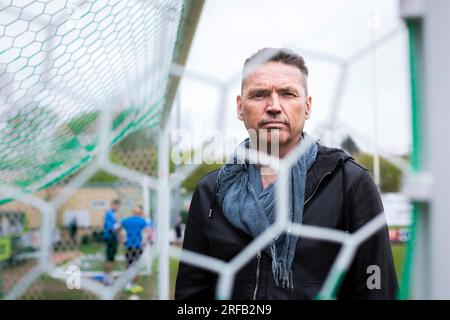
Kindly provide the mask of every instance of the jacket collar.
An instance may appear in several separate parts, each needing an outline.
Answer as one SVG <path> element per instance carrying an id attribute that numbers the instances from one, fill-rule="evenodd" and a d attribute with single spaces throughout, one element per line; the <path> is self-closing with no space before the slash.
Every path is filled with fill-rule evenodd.
<path id="1" fill-rule="evenodd" d="M 328 174 L 330 174 L 338 168 L 340 164 L 349 159 L 354 159 L 348 153 L 341 149 L 327 147 L 317 142 L 318 146 L 318 151 L 316 160 L 307 173 L 306 183 L 305 188 L 305 201 L 310 198 L 324 177 Z M 217 182 L 215 185 L 214 195 L 217 191 Z M 214 208 L 217 194 L 214 198 L 213 205 Z M 216 170 L 216 180 L 218 174 L 219 170 Z"/>

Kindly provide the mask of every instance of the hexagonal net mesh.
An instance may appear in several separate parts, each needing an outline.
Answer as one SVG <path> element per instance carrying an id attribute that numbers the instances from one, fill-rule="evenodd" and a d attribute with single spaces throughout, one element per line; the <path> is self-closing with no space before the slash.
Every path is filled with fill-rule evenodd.
<path id="1" fill-rule="evenodd" d="M 97 152 L 98 136 L 96 129 L 100 111 L 105 108 L 113 108 L 111 146 L 132 131 L 157 124 L 161 117 L 171 61 L 174 49 L 183 6 L 183 0 L 153 1 L 75 1 L 15 1 L 0 2 L 0 183 L 15 187 L 27 192 L 34 192 L 51 185 L 69 175 L 89 162 Z M 0 203 L 9 202 L 7 198 L 0 196 Z"/>

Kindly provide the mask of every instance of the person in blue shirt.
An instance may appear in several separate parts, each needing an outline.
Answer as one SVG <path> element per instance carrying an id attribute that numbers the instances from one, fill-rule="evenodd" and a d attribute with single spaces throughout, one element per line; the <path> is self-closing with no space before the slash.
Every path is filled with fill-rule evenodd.
<path id="1" fill-rule="evenodd" d="M 133 215 L 122 220 L 121 227 L 125 230 L 126 234 L 126 239 L 125 243 L 127 267 L 137 261 L 142 253 L 142 249 L 143 245 L 142 236 L 143 231 L 145 231 L 147 241 L 151 240 L 151 222 L 146 220 L 144 216 L 143 210 L 141 206 L 136 206 L 133 210 Z"/>
<path id="2" fill-rule="evenodd" d="M 143 207 L 138 205 L 133 210 L 133 215 L 122 220 L 121 227 L 125 230 L 126 234 L 126 238 L 125 245 L 126 251 L 125 256 L 127 264 L 127 268 L 138 261 L 141 256 L 143 252 L 143 247 L 144 243 L 142 238 L 143 232 L 145 232 L 146 242 L 150 242 L 152 235 L 152 231 L 151 222 L 146 220 L 144 217 Z M 134 290 L 135 292 L 139 291 L 138 285 L 129 284 L 125 289 Z M 136 283 L 138 280 L 138 276 L 134 280 Z"/>
<path id="3" fill-rule="evenodd" d="M 107 285 L 111 285 L 113 282 L 113 278 L 112 274 L 113 264 L 117 252 L 118 244 L 118 231 L 120 227 L 117 217 L 117 212 L 120 208 L 120 200 L 116 199 L 111 202 L 110 208 L 105 212 L 103 230 L 103 237 L 106 244 L 106 255 L 105 270 L 104 283 Z"/>

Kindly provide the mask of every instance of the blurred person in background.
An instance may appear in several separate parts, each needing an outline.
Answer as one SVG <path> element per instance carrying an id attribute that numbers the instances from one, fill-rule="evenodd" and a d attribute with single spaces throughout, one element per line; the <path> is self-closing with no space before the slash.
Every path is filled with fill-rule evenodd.
<path id="1" fill-rule="evenodd" d="M 131 216 L 123 219 L 121 222 L 121 227 L 126 231 L 125 252 L 127 267 L 128 268 L 137 262 L 143 253 L 143 247 L 152 240 L 152 228 L 151 221 L 146 220 L 142 206 L 138 205 L 133 208 L 133 212 Z M 139 279 L 139 275 L 138 273 L 134 279 L 134 283 L 130 283 L 126 285 L 125 290 L 135 293 L 141 292 L 144 289 L 138 285 Z M 145 237 L 143 243 L 143 233 Z"/>
<path id="2" fill-rule="evenodd" d="M 113 264 L 117 253 L 118 245 L 118 233 L 120 226 L 118 222 L 117 212 L 120 208 L 121 203 L 119 199 L 115 199 L 110 203 L 110 208 L 106 211 L 104 216 L 103 233 L 103 238 L 106 244 L 106 250 L 105 254 L 106 258 L 105 267 L 105 274 L 103 280 L 106 286 L 112 285 L 114 281 L 113 274 L 112 276 Z"/>

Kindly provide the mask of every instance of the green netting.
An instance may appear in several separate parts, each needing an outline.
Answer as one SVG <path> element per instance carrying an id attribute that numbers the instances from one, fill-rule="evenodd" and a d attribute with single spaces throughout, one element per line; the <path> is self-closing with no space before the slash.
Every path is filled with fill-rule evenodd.
<path id="1" fill-rule="evenodd" d="M 147 1 L 136 0 L 62 1 L 21 1 L 0 1 L 0 184 L 17 187 L 26 192 L 33 192 L 53 184 L 82 167 L 96 156 L 98 140 L 98 126 L 100 111 L 110 107 L 114 118 L 111 144 L 116 143 L 132 131 L 158 124 L 163 111 L 165 92 L 183 6 L 183 0 Z M 0 203 L 9 201 L 0 195 Z"/>

